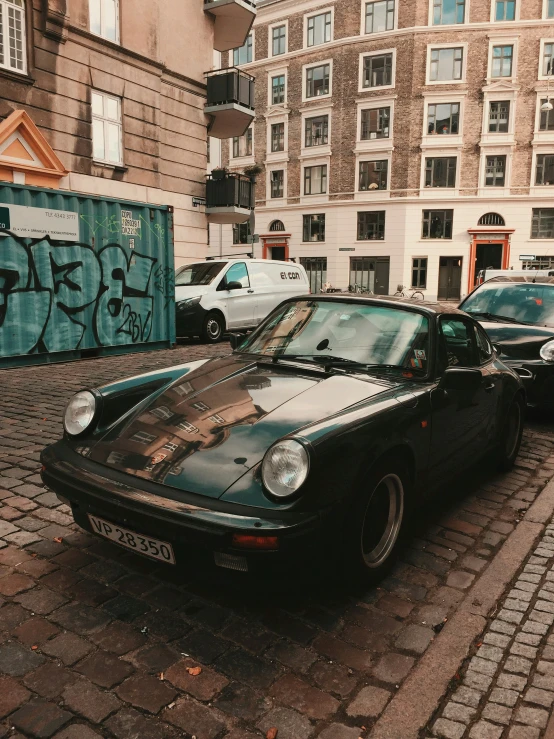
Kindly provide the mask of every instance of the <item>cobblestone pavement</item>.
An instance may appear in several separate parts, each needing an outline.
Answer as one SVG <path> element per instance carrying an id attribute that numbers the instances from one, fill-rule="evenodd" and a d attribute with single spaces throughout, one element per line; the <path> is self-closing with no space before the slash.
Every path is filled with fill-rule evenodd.
<path id="1" fill-rule="evenodd" d="M 545 735 L 554 700 L 554 524 L 550 524 L 526 561 L 503 602 L 499 604 L 483 638 L 476 644 L 472 654 L 455 680 L 455 685 L 431 723 L 430 732 L 433 736 L 448 739 L 537 739 Z"/>
<path id="2" fill-rule="evenodd" d="M 144 371 L 229 350 L 227 344 L 212 348 L 189 345 L 171 351 L 0 371 L 0 737 L 56 737 L 60 739 L 170 739 L 177 737 L 204 739 L 244 739 L 263 736 L 274 726 L 280 739 L 356 739 L 370 736 L 371 727 L 444 623 L 554 472 L 554 427 L 536 420 L 527 429 L 521 458 L 514 472 L 500 477 L 486 470 L 467 475 L 417 515 L 399 563 L 380 587 L 356 593 L 339 592 L 328 585 L 306 591 L 226 587 L 222 581 L 195 577 L 193 562 L 185 573 L 149 562 L 76 529 L 67 509 L 42 485 L 38 472 L 39 450 L 60 436 L 62 407 L 74 391 Z M 460 686 L 437 717 L 435 736 L 480 738 L 499 737 L 510 709 L 530 729 L 509 739 L 537 739 L 554 690 L 554 645 L 546 633 L 554 618 L 553 581 L 547 566 L 553 550 L 551 528 L 493 623 Z M 537 649 L 542 657 L 536 668 L 529 667 Z"/>

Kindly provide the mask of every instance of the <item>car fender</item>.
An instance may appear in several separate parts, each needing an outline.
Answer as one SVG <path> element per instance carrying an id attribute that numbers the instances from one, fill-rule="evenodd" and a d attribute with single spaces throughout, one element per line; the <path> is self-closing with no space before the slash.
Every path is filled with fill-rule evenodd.
<path id="1" fill-rule="evenodd" d="M 216 311 L 222 314 L 225 321 L 225 326 L 229 326 L 228 313 L 228 307 L 225 291 L 218 292 L 209 292 L 202 297 L 200 304 L 206 312 Z"/>

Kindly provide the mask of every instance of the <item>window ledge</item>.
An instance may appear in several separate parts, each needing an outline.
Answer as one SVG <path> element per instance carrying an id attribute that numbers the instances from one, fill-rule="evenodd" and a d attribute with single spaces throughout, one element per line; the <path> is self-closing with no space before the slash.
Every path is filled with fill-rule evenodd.
<path id="1" fill-rule="evenodd" d="M 96 166 L 115 171 L 124 173 L 128 171 L 128 167 L 124 165 L 120 165 L 93 159 L 93 164 Z"/>
<path id="2" fill-rule="evenodd" d="M 31 85 L 35 84 L 35 79 L 26 73 L 18 72 L 2 67 L 0 67 L 0 76 L 23 84 Z"/>

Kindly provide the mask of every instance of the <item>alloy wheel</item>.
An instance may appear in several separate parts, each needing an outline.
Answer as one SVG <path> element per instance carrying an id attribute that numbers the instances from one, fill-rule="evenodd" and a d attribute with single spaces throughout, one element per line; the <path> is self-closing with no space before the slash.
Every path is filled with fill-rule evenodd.
<path id="1" fill-rule="evenodd" d="M 398 538 L 403 519 L 404 507 L 404 489 L 401 479 L 395 473 L 389 473 L 378 482 L 371 495 L 366 508 L 361 535 L 361 547 L 363 559 L 368 568 L 375 569 L 382 565 L 390 555 Z"/>

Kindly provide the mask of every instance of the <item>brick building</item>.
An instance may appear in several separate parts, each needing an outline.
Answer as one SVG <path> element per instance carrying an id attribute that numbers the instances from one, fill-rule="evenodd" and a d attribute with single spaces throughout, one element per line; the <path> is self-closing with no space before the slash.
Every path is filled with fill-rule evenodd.
<path id="1" fill-rule="evenodd" d="M 220 64 L 220 54 L 244 42 L 255 16 L 255 5 L 249 0 L 0 0 L 0 180 L 27 187 L 44 187 L 144 203 L 169 205 L 174 208 L 176 265 L 206 256 L 208 216 L 203 206 L 206 190 L 207 130 L 219 138 L 243 132 L 254 114 L 231 96 L 208 95 L 210 84 L 205 75 Z M 217 211 L 216 220 L 233 222 L 249 217 L 232 206 Z M 222 79 L 235 80 L 239 76 L 225 73 Z"/>
<path id="2" fill-rule="evenodd" d="M 314 290 L 327 280 L 340 289 L 356 283 L 380 293 L 394 293 L 398 283 L 423 289 L 428 298 L 457 299 L 473 287 L 478 271 L 486 267 L 554 266 L 554 112 L 549 109 L 550 78 L 554 70 L 554 0 L 259 0 L 255 25 L 245 45 L 231 53 L 229 61 L 256 77 L 256 118 L 246 135 L 226 142 L 224 150 L 231 172 L 255 162 L 263 167 L 256 190 L 256 255 L 300 259 L 311 273 Z M 244 251 L 249 229 L 246 225 L 224 228 L 223 253 Z M 212 251 L 216 253 L 217 239 L 212 238 Z"/>

